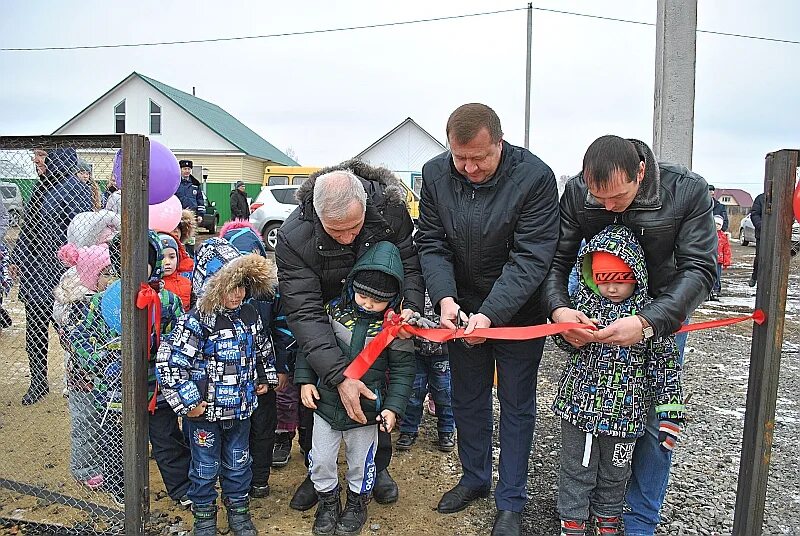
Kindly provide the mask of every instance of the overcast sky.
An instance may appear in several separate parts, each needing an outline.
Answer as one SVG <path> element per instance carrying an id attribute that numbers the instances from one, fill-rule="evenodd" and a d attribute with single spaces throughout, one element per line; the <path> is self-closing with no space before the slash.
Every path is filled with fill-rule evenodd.
<path id="1" fill-rule="evenodd" d="M 409 116 L 443 143 L 445 119 L 454 108 L 466 102 L 485 102 L 498 112 L 508 142 L 524 144 L 526 11 L 385 28 L 241 41 L 132 48 L 26 52 L 0 51 L 0 134 L 49 134 L 134 70 L 183 90 L 219 105 L 282 150 L 292 149 L 303 165 L 327 165 L 355 155 Z M 0 22 L 0 48 L 91 45 L 256 35 L 366 25 L 525 7 L 527 2 L 510 0 L 441 2 L 406 0 L 402 2 L 335 1 L 278 2 L 137 0 L 132 2 L 4 0 Z M 576 173 L 587 145 L 598 136 L 611 133 L 652 142 L 655 27 L 534 10 L 531 150 L 548 163 L 557 175 Z M 800 147 L 797 124 L 800 110 L 800 46 L 699 33 L 697 41 L 697 74 L 693 168 L 718 187 L 741 188 L 755 194 L 763 190 L 764 154 L 775 149 Z M 800 1 L 699 0 L 698 29 L 797 40 Z M 656 0 L 538 1 L 533 6 L 655 23 Z"/>

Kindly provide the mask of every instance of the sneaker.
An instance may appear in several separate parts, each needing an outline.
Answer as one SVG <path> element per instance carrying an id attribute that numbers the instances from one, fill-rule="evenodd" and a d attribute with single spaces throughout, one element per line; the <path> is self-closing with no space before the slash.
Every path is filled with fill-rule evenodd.
<path id="1" fill-rule="evenodd" d="M 249 494 L 251 498 L 265 498 L 269 496 L 270 492 L 270 487 L 268 483 L 264 485 L 260 486 L 252 485 Z"/>
<path id="2" fill-rule="evenodd" d="M 273 450 L 272 466 L 277 468 L 287 466 L 291 457 L 292 437 L 287 435 L 289 439 L 281 437 L 284 434 L 276 434 L 276 439 Z"/>
<path id="3" fill-rule="evenodd" d="M 455 432 L 440 432 L 438 435 L 438 450 L 448 453 L 453 451 L 456 445 L 455 440 Z"/>
<path id="4" fill-rule="evenodd" d="M 713 290 L 709 295 L 706 301 L 720 301 L 718 296 Z"/>
<path id="5" fill-rule="evenodd" d="M 192 501 L 188 497 L 188 495 L 184 494 L 178 501 L 181 507 L 188 508 L 192 506 Z"/>
<path id="6" fill-rule="evenodd" d="M 417 438 L 417 433 L 409 433 L 401 432 L 395 444 L 397 450 L 404 451 L 412 450 L 411 449 L 415 442 Z"/>
<path id="7" fill-rule="evenodd" d="M 568 520 L 561 520 L 561 529 L 560 536 L 586 536 L 586 521 Z"/>
<path id="8" fill-rule="evenodd" d="M 91 490 L 99 489 L 104 483 L 104 478 L 102 474 L 98 474 L 91 477 L 81 482 L 82 484 Z"/>

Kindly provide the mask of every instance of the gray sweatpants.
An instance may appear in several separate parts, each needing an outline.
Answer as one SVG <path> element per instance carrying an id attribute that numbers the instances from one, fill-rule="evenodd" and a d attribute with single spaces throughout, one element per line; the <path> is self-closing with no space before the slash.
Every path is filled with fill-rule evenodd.
<path id="1" fill-rule="evenodd" d="M 352 492 L 360 494 L 369 493 L 373 488 L 376 474 L 374 458 L 378 440 L 378 428 L 377 424 L 340 431 L 335 430 L 321 417 L 315 412 L 314 419 L 311 451 L 309 457 L 310 461 L 309 472 L 316 491 L 321 492 L 331 492 L 338 484 L 338 457 L 341 441 L 345 441 L 345 455 L 347 463 L 346 479 Z"/>
<path id="2" fill-rule="evenodd" d="M 626 485 L 631 473 L 631 463 L 636 438 L 624 438 L 588 435 L 562 418 L 561 423 L 561 440 L 559 486 L 557 507 L 561 519 L 584 521 L 589 519 L 590 509 L 595 516 L 610 517 L 622 515 Z M 592 442 L 587 449 L 587 440 Z M 588 466 L 584 466 L 584 462 L 588 462 Z"/>

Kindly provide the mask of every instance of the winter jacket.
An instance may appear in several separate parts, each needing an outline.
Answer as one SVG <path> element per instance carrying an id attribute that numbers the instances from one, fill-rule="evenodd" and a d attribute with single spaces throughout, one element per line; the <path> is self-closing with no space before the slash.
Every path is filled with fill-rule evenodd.
<path id="1" fill-rule="evenodd" d="M 543 288 L 543 294 L 548 313 L 560 307 L 570 307 L 571 301 L 567 290 L 568 275 L 574 264 L 581 239 L 589 240 L 612 223 L 619 223 L 631 229 L 643 247 L 649 279 L 649 295 L 655 299 L 638 312 L 653 328 L 656 336 L 662 337 L 675 332 L 694 309 L 707 298 L 716 277 L 716 239 L 711 200 L 705 179 L 682 166 L 656 162 L 652 151 L 641 141 L 631 140 L 645 165 L 645 175 L 632 204 L 622 213 L 609 212 L 589 194 L 582 173 L 567 182 L 560 202 L 561 222 L 558 248 Z"/>
<path id="2" fill-rule="evenodd" d="M 176 271 L 162 278 L 163 284 L 165 289 L 173 293 L 179 297 L 184 311 L 189 311 L 191 304 L 192 282 L 182 274 L 193 271 L 194 263 L 193 259 L 187 253 L 184 246 L 179 240 L 177 236 L 171 235 L 175 238 L 178 245 L 178 250 L 177 255 L 178 259 L 178 263 Z"/>
<path id="3" fill-rule="evenodd" d="M 66 269 L 57 258 L 57 251 L 66 241 L 67 227 L 77 213 L 94 210 L 91 187 L 75 178 L 78 160 L 75 149 L 51 149 L 45 159 L 46 175 L 40 177 L 26 206 L 18 240 L 12 253 L 11 263 L 19 267 L 19 298 L 26 303 L 32 302 L 53 303 L 52 292 Z"/>
<path id="4" fill-rule="evenodd" d="M 231 219 L 238 219 L 247 220 L 250 216 L 250 210 L 247 198 L 246 193 L 242 192 L 235 188 L 230 194 L 230 203 Z"/>
<path id="5" fill-rule="evenodd" d="M 724 268 L 729 268 L 731 265 L 731 260 L 732 256 L 729 238 L 727 233 L 718 229 L 717 234 L 718 247 L 717 254 L 717 262 Z"/>
<path id="6" fill-rule="evenodd" d="M 684 410 L 681 386 L 681 367 L 674 335 L 646 340 L 626 347 L 591 342 L 579 349 L 572 347 L 559 335 L 555 337 L 556 343 L 569 354 L 552 408 L 557 415 L 586 433 L 619 437 L 639 437 L 644 433 L 648 410 L 652 404 L 659 418 L 682 419 Z M 594 236 L 581 251 L 576 264 L 580 274 L 579 286 L 574 298 L 574 307 L 591 318 L 597 319 L 599 328 L 606 327 L 619 318 L 635 315 L 651 301 L 647 292 L 648 276 L 641 247 L 629 229 L 620 225 L 612 225 Z M 616 255 L 632 268 L 637 280 L 633 295 L 622 302 L 616 303 L 600 295 L 592 279 L 592 253 L 602 251 Z"/>
<path id="7" fill-rule="evenodd" d="M 121 410 L 122 399 L 120 335 L 105 322 L 102 313 L 102 302 L 105 292 L 95 294 L 90 301 L 88 311 L 82 322 L 76 327 L 71 342 L 75 356 L 80 365 L 93 379 L 93 392 L 101 409 Z M 183 312 L 180 299 L 174 294 L 163 288 L 163 251 L 157 233 L 150 231 L 148 237 L 150 246 L 156 249 L 156 260 L 148 282 L 152 288 L 157 288 L 161 307 L 160 341 L 168 340 L 172 331 Z M 155 395 L 158 408 L 168 407 L 163 392 L 158 388 L 156 373 L 156 356 L 158 349 L 155 333 L 150 333 L 150 352 L 148 359 L 148 404 Z"/>
<path id="8" fill-rule="evenodd" d="M 206 203 L 205 196 L 199 182 L 192 174 L 187 178 L 181 178 L 178 188 L 174 195 L 179 199 L 183 208 L 191 210 L 198 216 L 204 216 L 206 209 Z"/>
<path id="9" fill-rule="evenodd" d="M 399 248 L 404 271 L 403 307 L 422 311 L 424 304 L 424 283 L 412 239 L 413 224 L 405 204 L 405 193 L 392 172 L 353 160 L 315 173 L 296 192 L 300 204 L 278 230 L 276 253 L 279 284 L 290 329 L 298 341 L 298 350 L 305 354 L 311 366 L 324 383 L 332 387 L 344 380 L 342 374 L 348 360 L 337 343 L 324 304 L 341 294 L 344 282 L 358 258 L 381 240 L 392 242 Z M 351 246 L 340 245 L 325 232 L 313 207 L 313 190 L 317 176 L 338 169 L 350 169 L 361 179 L 367 194 L 365 221 L 362 229 Z"/>
<path id="10" fill-rule="evenodd" d="M 529 151 L 503 142 L 500 162 L 494 175 L 484 183 L 472 184 L 455 169 L 450 151 L 443 153 L 423 165 L 423 183 L 420 205 L 419 230 L 415 238 L 430 298 L 436 307 L 445 296 L 454 298 L 465 313 L 484 313 L 491 321 L 493 326 L 524 325 L 545 322 L 545 313 L 541 308 L 538 290 L 546 275 L 558 241 L 558 202 L 555 178 L 550 168 Z"/>
<path id="11" fill-rule="evenodd" d="M 756 242 L 758 242 L 760 238 L 761 230 L 763 206 L 763 200 L 764 194 L 762 193 L 757 195 L 752 205 L 750 213 L 751 221 L 754 227 L 754 231 Z"/>
<path id="12" fill-rule="evenodd" d="M 207 405 L 203 418 L 209 421 L 236 419 L 247 420 L 258 405 L 256 390 L 259 384 L 278 385 L 271 339 L 266 335 L 258 311 L 248 302 L 235 309 L 227 309 L 223 306 L 225 294 L 242 285 L 250 295 L 262 295 L 270 292 L 276 285 L 274 268 L 266 259 L 254 254 L 239 256 L 223 263 L 220 258 L 206 252 L 202 256 L 208 263 L 203 267 L 198 254 L 198 265 L 207 275 L 195 308 L 181 317 L 169 340 L 163 342 L 158 352 L 157 373 L 167 401 L 177 414 L 184 415 L 205 401 Z M 214 248 L 224 239 L 217 239 L 213 244 L 204 243 L 200 250 Z"/>
<path id="13" fill-rule="evenodd" d="M 73 343 L 80 332 L 80 326 L 89 313 L 89 305 L 95 293 L 82 285 L 78 277 L 76 268 L 72 267 L 64 273 L 54 291 L 53 322 L 61 344 L 65 352 L 65 367 L 67 387 L 70 391 L 91 391 L 93 386 L 93 377 L 80 363 L 76 358 Z"/>
<path id="14" fill-rule="evenodd" d="M 723 220 L 722 231 L 729 231 L 729 220 L 726 206 L 714 198 L 713 201 L 713 207 L 712 211 L 714 216 L 720 215 Z"/>
<path id="15" fill-rule="evenodd" d="M 335 430 L 345 430 L 361 426 L 375 425 L 378 414 L 384 409 L 392 410 L 400 420 L 404 414 L 412 389 L 416 369 L 412 341 L 398 339 L 382 352 L 360 380 L 378 397 L 373 401 L 361 396 L 361 406 L 367 419 L 367 424 L 363 425 L 349 418 L 335 386 L 329 386 L 321 382 L 303 353 L 298 355 L 294 378 L 296 384 L 316 384 L 320 395 L 316 412 Z M 379 242 L 359 259 L 347 279 L 341 296 L 325 305 L 339 345 L 349 364 L 359 353 L 382 329 L 384 313 L 370 313 L 363 310 L 355 303 L 352 288 L 352 280 L 356 273 L 362 270 L 380 270 L 397 278 L 402 288 L 404 282 L 399 250 L 390 242 Z M 400 299 L 396 300 L 387 307 L 395 307 Z"/>

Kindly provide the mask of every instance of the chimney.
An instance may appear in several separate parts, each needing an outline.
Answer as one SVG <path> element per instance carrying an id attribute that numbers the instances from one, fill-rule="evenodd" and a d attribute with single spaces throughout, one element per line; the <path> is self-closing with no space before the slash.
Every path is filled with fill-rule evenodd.
<path id="1" fill-rule="evenodd" d="M 194 85 L 192 88 L 192 95 L 195 96 L 196 96 L 195 87 Z"/>

